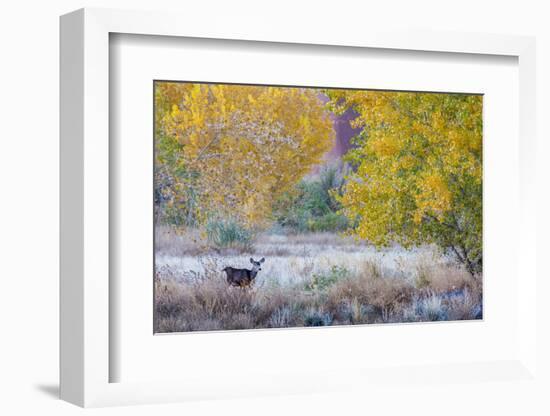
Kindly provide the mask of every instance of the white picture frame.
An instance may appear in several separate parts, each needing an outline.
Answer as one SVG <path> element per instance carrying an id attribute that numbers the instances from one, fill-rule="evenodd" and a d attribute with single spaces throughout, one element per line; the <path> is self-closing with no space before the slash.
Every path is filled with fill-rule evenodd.
<path id="1" fill-rule="evenodd" d="M 537 382 L 536 346 L 536 280 L 535 259 L 536 247 L 535 188 L 535 40 L 529 37 L 460 33 L 386 32 L 357 28 L 331 35 L 322 25 L 313 25 L 307 33 L 264 23 L 243 25 L 237 34 L 232 23 L 220 21 L 205 27 L 199 20 L 187 19 L 176 14 L 98 9 L 83 9 L 61 17 L 61 311 L 60 359 L 61 363 L 61 398 L 81 406 L 98 406 L 192 400 L 192 399 L 333 391 L 374 385 L 376 381 L 402 378 L 411 373 L 422 382 L 433 379 L 438 374 L 467 382 L 478 383 L 487 378 Z M 110 173 L 109 142 L 109 36 L 114 33 L 267 42 L 286 44 L 327 45 L 338 47 L 375 48 L 461 54 L 505 55 L 517 58 L 519 63 L 519 177 L 518 270 L 523 270 L 517 293 L 519 332 L 516 353 L 505 360 L 462 363 L 419 364 L 414 370 L 389 368 L 319 369 L 320 373 L 272 374 L 246 386 L 242 391 L 229 391 L 225 387 L 233 375 L 222 374 L 215 380 L 197 377 L 177 381 L 135 382 L 111 382 L 110 366 L 117 358 L 110 349 L 110 299 L 109 206 Z M 470 378 L 476 373 L 484 376 Z"/>

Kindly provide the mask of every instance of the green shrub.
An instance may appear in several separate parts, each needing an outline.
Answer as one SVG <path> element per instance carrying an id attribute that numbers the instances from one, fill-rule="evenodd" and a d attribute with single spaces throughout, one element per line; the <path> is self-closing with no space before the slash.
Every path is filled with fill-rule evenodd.
<path id="1" fill-rule="evenodd" d="M 334 284 L 340 279 L 344 278 L 349 277 L 350 273 L 348 269 L 343 266 L 332 266 L 328 271 L 320 273 L 313 274 L 312 278 L 306 285 L 306 290 L 317 290 L 321 291 L 325 290 L 329 287 Z"/>
<path id="2" fill-rule="evenodd" d="M 230 248 L 236 248 L 245 251 L 250 251 L 253 241 L 253 233 L 249 230 L 235 221 L 230 219 L 217 219 L 208 221 L 206 227 L 206 231 L 208 242 L 213 246 L 219 249 Z"/>
<path id="3" fill-rule="evenodd" d="M 348 226 L 348 222 L 347 217 L 340 214 L 333 212 L 329 213 L 317 218 L 311 219 L 308 225 L 308 231 L 319 232 L 325 232 L 344 231 Z"/>
<path id="4" fill-rule="evenodd" d="M 276 222 L 281 226 L 299 232 L 331 232 L 342 231 L 348 228 L 348 221 L 346 217 L 338 213 L 341 207 L 336 198 L 340 191 L 343 183 L 343 173 L 338 168 L 324 168 L 317 179 L 303 180 L 292 189 L 281 196 L 275 204 L 273 211 Z"/>

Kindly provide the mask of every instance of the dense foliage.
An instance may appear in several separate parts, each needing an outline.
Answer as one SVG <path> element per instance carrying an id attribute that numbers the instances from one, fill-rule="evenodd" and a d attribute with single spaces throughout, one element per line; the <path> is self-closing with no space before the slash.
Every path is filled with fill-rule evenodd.
<path id="1" fill-rule="evenodd" d="M 214 217 L 229 218 L 248 227 L 262 225 L 270 215 L 274 201 L 301 180 L 332 146 L 334 134 L 332 124 L 317 91 L 310 89 L 265 87 L 236 85 L 175 83 L 156 83 L 156 123 L 157 203 L 167 205 L 167 214 L 175 204 L 183 223 L 204 225 Z"/>
<path id="2" fill-rule="evenodd" d="M 318 175 L 303 180 L 293 188 L 282 195 L 274 204 L 274 218 L 279 225 L 295 232 L 335 232 L 344 231 L 348 226 L 348 220 L 345 215 L 340 213 L 341 206 L 336 197 L 341 190 L 344 183 L 342 167 L 324 167 Z"/>
<path id="3" fill-rule="evenodd" d="M 352 123 L 363 130 L 355 139 L 355 147 L 346 157 L 355 168 L 348 176 L 342 194 L 337 197 L 345 213 L 355 224 L 351 233 L 381 246 L 396 242 L 406 246 L 433 242 L 453 254 L 473 274 L 481 271 L 482 259 L 482 97 L 476 95 L 337 90 L 330 90 L 332 111 L 340 113 L 352 108 L 358 116 Z"/>

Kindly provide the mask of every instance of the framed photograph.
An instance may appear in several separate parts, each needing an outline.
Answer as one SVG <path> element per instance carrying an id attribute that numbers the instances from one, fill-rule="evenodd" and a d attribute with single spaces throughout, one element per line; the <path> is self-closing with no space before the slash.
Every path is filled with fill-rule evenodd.
<path id="1" fill-rule="evenodd" d="M 371 389 L 399 381 L 402 389 L 413 383 L 536 382 L 536 289 L 534 199 L 534 40 L 527 37 L 473 34 L 385 33 L 354 29 L 329 36 L 321 26 L 306 33 L 252 26 L 238 35 L 222 24 L 210 29 L 172 14 L 85 9 L 61 17 L 61 398 L 82 406 L 94 406 Z"/>
<path id="2" fill-rule="evenodd" d="M 154 200 L 155 262 L 154 333 L 466 320 L 483 318 L 482 263 L 482 159 L 483 95 L 463 93 L 435 93 L 190 82 L 154 81 L 155 117 Z"/>

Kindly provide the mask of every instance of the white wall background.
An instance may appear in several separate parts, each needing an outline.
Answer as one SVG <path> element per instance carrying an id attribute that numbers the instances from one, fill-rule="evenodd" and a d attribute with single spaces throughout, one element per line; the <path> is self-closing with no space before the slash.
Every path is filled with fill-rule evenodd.
<path id="1" fill-rule="evenodd" d="M 336 31 L 340 25 L 432 28 L 438 30 L 449 30 L 536 35 L 538 44 L 538 101 L 539 167 L 541 176 L 539 214 L 549 213 L 550 131 L 546 119 L 550 114 L 550 12 L 545 1 L 467 0 L 454 1 L 428 0 L 287 1 L 133 0 L 90 0 L 86 1 L 52 0 L 12 0 L 3 2 L 0 11 L 0 122 L 0 262 L 0 413 L 8 415 L 27 414 L 77 414 L 83 410 L 56 399 L 58 378 L 58 63 L 58 16 L 83 6 L 185 11 L 191 19 L 202 19 L 208 25 L 210 13 L 219 13 L 230 19 L 232 15 L 245 13 L 250 19 L 280 21 L 282 30 L 289 25 L 301 25 L 306 31 L 308 22 L 314 18 L 326 21 L 327 31 Z M 270 398 L 94 410 L 97 415 L 149 414 L 155 412 L 166 414 L 346 414 L 474 414 L 549 414 L 550 405 L 541 398 L 545 392 L 499 383 L 481 389 L 459 384 L 450 389 L 435 385 L 428 390 L 414 389 L 396 396 L 388 386 L 387 394 L 372 398 L 366 391 L 363 397 L 351 397 L 343 393 L 319 396 Z M 539 273 L 550 278 L 544 255 L 550 251 L 545 235 L 550 231 L 548 219 L 540 215 L 539 232 Z M 541 335 L 549 352 L 547 308 L 539 301 Z M 539 288 L 540 300 L 545 298 L 550 286 L 545 280 Z M 548 365 L 548 359 L 542 354 L 542 365 Z"/>

